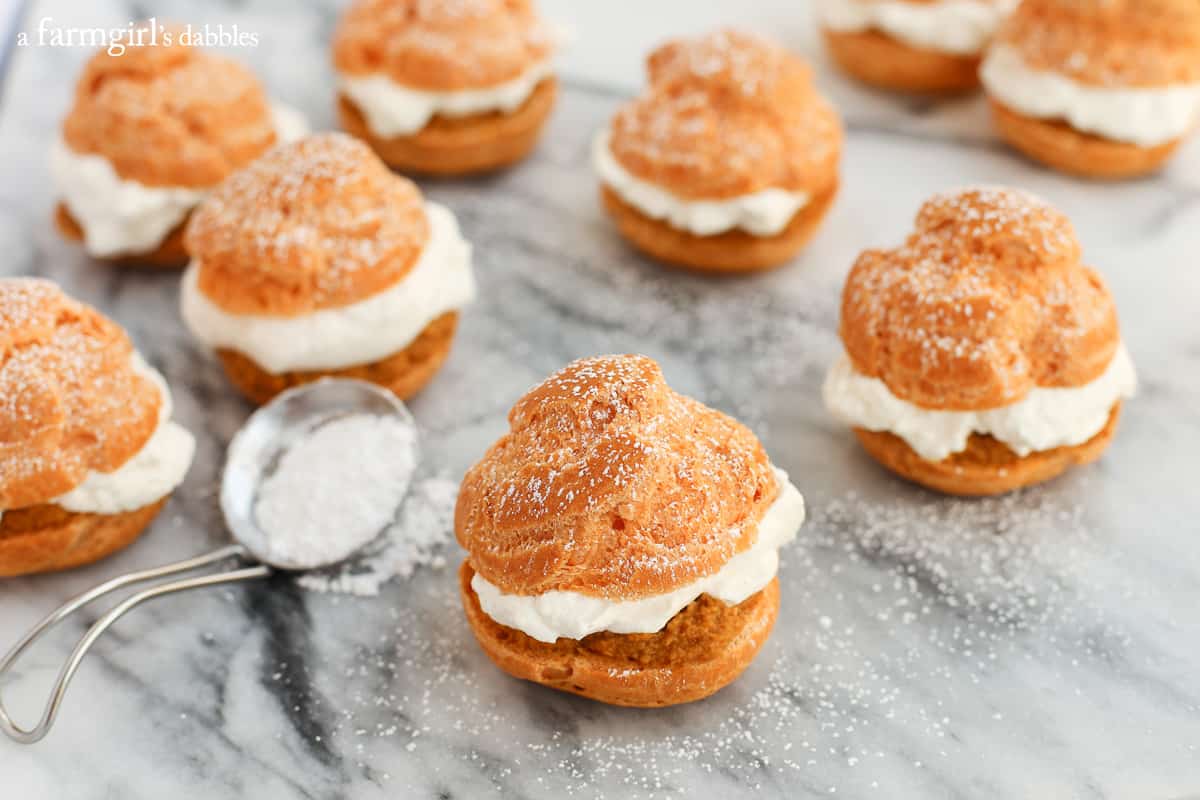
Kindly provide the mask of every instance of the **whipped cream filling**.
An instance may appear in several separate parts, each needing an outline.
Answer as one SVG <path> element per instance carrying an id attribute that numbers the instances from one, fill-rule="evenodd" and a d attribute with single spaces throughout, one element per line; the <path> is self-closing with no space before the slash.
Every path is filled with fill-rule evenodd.
<path id="1" fill-rule="evenodd" d="M 472 246 L 462 237 L 455 217 L 446 207 L 427 201 L 425 208 L 430 227 L 429 239 L 411 270 L 397 283 L 359 302 L 297 316 L 286 317 L 232 313 L 221 309 L 198 289 L 198 263 L 191 263 L 182 278 L 181 309 L 185 323 L 199 340 L 213 348 L 230 348 L 249 357 L 265 370 L 274 374 L 296 370 L 337 369 L 376 361 L 399 351 L 411 343 L 429 323 L 444 313 L 462 308 L 474 298 L 476 289 L 471 264 Z"/>
<path id="2" fill-rule="evenodd" d="M 1035 387 L 1024 398 L 1012 404 L 982 411 L 949 411 L 923 408 L 894 396 L 882 380 L 859 373 L 845 353 L 831 369 L 822 388 L 825 404 L 834 417 L 849 425 L 876 432 L 885 431 L 902 438 L 921 458 L 937 462 L 965 449 L 971 433 L 992 435 L 1020 456 L 1088 441 L 1105 427 L 1114 404 L 1135 394 L 1137 382 L 1132 360 L 1121 342 L 1104 373 L 1083 386 L 1064 388 Z"/>
<path id="3" fill-rule="evenodd" d="M 205 196 L 210 188 L 151 186 L 119 176 L 109 161 L 100 155 L 77 153 L 60 138 L 51 145 L 50 166 L 53 179 L 64 204 L 83 231 L 85 251 L 95 257 L 108 258 L 153 251 Z M 292 141 L 308 134 L 308 125 L 301 114 L 282 105 L 273 104 L 271 111 L 279 143 Z"/>
<path id="4" fill-rule="evenodd" d="M 181 484 L 192 461 L 195 449 L 195 439 L 186 429 L 170 420 L 172 401 L 170 391 L 162 375 L 147 364 L 136 352 L 133 358 L 133 369 L 156 385 L 161 395 L 157 427 L 152 435 L 136 454 L 113 472 L 89 471 L 84 481 L 70 491 L 48 501 L 69 511 L 86 513 L 115 514 L 136 510 L 160 500 Z"/>
<path id="5" fill-rule="evenodd" d="M 552 591 L 537 595 L 506 594 L 476 572 L 471 584 L 485 613 L 500 624 L 520 630 L 537 640 L 552 643 L 558 638 L 581 639 L 600 630 L 618 633 L 652 633 L 661 630 L 671 618 L 702 594 L 707 594 L 730 605 L 739 604 L 768 585 L 778 572 L 778 549 L 794 539 L 805 515 L 804 499 L 783 470 L 774 469 L 781 491 L 759 522 L 756 541 L 749 548 L 734 556 L 717 572 L 671 592 L 635 600 L 615 601 L 571 591 Z"/>
<path id="6" fill-rule="evenodd" d="M 817 0 L 817 16 L 822 25 L 833 32 L 856 33 L 874 29 L 913 47 L 958 55 L 973 55 L 983 52 L 1004 17 L 1016 7 L 1018 0 L 990 2 L 983 0 L 942 0 L 930 3 L 918 3 L 901 0 Z"/>
<path id="7" fill-rule="evenodd" d="M 277 139 L 276 145 L 289 143 L 300 139 L 308 135 L 310 130 L 307 120 L 299 111 L 284 104 L 276 102 L 271 104 L 270 109 Z"/>
<path id="8" fill-rule="evenodd" d="M 1143 147 L 1152 147 L 1170 142 L 1186 134 L 1200 122 L 1200 83 L 1152 87 L 1115 87 L 1085 85 L 1056 72 L 1034 69 L 1026 63 L 1019 51 L 1010 46 L 998 44 L 990 49 L 981 68 L 981 78 L 989 94 L 1018 113 L 1040 119 L 1062 119 L 1076 130 Z"/>
<path id="9" fill-rule="evenodd" d="M 463 117 L 494 112 L 511 113 L 523 105 L 542 81 L 553 75 L 552 59 L 545 59 L 532 65 L 516 77 L 504 82 L 487 87 L 455 90 L 427 90 L 404 86 L 383 73 L 358 76 L 339 74 L 337 81 L 338 90 L 352 101 L 361 113 L 373 134 L 385 138 L 412 134 L 425 127 L 434 116 Z"/>
<path id="10" fill-rule="evenodd" d="M 592 154 L 593 165 L 601 181 L 624 201 L 652 219 L 660 220 L 675 228 L 700 236 L 717 235 L 733 229 L 740 229 L 756 236 L 774 236 L 784 230 L 792 219 L 811 199 L 807 193 L 771 188 L 752 193 L 719 200 L 686 200 L 661 187 L 631 175 L 617 160 L 609 147 L 611 132 L 604 129 L 593 139 Z"/>

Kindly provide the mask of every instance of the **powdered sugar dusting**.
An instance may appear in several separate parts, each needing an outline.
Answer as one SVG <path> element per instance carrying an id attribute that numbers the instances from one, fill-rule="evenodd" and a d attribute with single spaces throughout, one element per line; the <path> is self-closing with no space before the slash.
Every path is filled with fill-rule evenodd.
<path id="1" fill-rule="evenodd" d="M 471 552 L 472 565 L 487 580 L 507 592 L 534 593 L 556 589 L 615 598 L 661 594 L 716 572 L 728 559 L 752 544 L 759 520 L 779 490 L 763 448 L 751 432 L 733 420 L 669 389 L 652 359 L 627 355 L 580 359 L 556 373 L 521 397 L 509 414 L 511 429 L 463 479 L 470 501 L 465 507 L 459 541 Z"/>
<path id="2" fill-rule="evenodd" d="M 329 132 L 277 147 L 221 184 L 197 209 L 185 235 L 190 254 L 201 264 L 200 289 L 228 312 L 291 315 L 316 308 L 335 307 L 356 301 L 394 282 L 408 272 L 430 236 L 420 192 L 410 181 L 392 174 L 364 143 L 343 134 Z"/>
<path id="3" fill-rule="evenodd" d="M 410 578 L 419 567 L 443 568 L 446 564 L 445 550 L 451 539 L 454 509 L 458 488 L 457 482 L 442 478 L 427 478 L 416 483 L 404 503 L 397 521 L 366 551 L 334 570 L 305 573 L 297 578 L 299 585 L 312 591 L 375 597 L 386 583 L 396 578 Z"/>
<path id="4" fill-rule="evenodd" d="M 388 416 L 357 414 L 329 420 L 293 443 L 281 455 L 273 472 L 267 475 L 254 498 L 254 518 L 263 535 L 254 552 L 268 562 L 299 570 L 341 562 L 380 534 L 394 518 L 409 486 L 416 466 L 417 450 L 415 426 Z"/>
<path id="5" fill-rule="evenodd" d="M 842 337 L 857 369 L 883 380 L 898 397 L 935 408 L 987 408 L 1018 401 L 1034 386 L 1080 385 L 1098 376 L 1116 348 L 1117 332 L 1113 301 L 1100 277 L 1080 264 L 1080 247 L 1068 219 L 1038 198 L 1018 190 L 999 187 L 978 187 L 935 196 L 920 207 L 915 231 L 901 247 L 891 250 L 868 250 L 859 257 L 847 281 L 843 296 Z"/>
<path id="6" fill-rule="evenodd" d="M 510 80 L 534 64 L 546 60 L 561 37 L 538 16 L 532 3 L 500 0 L 357 0 L 342 17 L 334 37 L 334 61 L 340 73 L 357 75 L 385 73 L 402 85 L 418 88 L 448 90 L 485 87 Z"/>
<path id="7" fill-rule="evenodd" d="M 708 84 L 718 83 L 747 98 L 756 98 L 762 89 L 778 79 L 778 72 L 784 67 L 789 56 L 772 41 L 756 35 L 729 29 L 723 29 L 695 39 L 670 43 L 653 52 L 648 61 L 649 76 L 652 83 L 681 81 Z"/>
<path id="8" fill-rule="evenodd" d="M 120 177 L 153 186 L 211 188 L 236 169 L 248 163 L 268 149 L 276 139 L 269 101 L 254 73 L 243 64 L 180 41 L 185 31 L 176 27 L 170 45 L 160 32 L 154 43 L 127 47 L 123 54 L 111 54 L 103 47 L 90 59 L 78 81 L 74 103 L 63 123 L 63 136 L 73 151 L 105 157 Z"/>
<path id="9" fill-rule="evenodd" d="M 613 710 L 508 679 L 471 646 L 455 590 L 439 579 L 428 586 L 430 625 L 413 608 L 393 606 L 390 648 L 366 648 L 348 660 L 355 675 L 397 675 L 380 694 L 363 693 L 338 710 L 337 731 L 365 754 L 385 745 L 439 763 L 449 741 L 505 743 L 502 758 L 492 754 L 500 745 L 477 746 L 449 753 L 502 786 L 516 770 L 548 795 L 567 797 L 677 798 L 696 796 L 705 777 L 768 793 L 820 774 L 816 795 L 857 797 L 894 787 L 901 776 L 953 769 L 975 742 L 1020 721 L 1041 683 L 1035 670 L 1014 685 L 1008 676 L 1039 663 L 1070 664 L 1079 679 L 1117 659 L 1137 671 L 1144 660 L 1132 648 L 1136 636 L 1111 614 L 1113 596 L 1138 604 L 1155 603 L 1154 590 L 1120 571 L 1104 557 L 1107 543 L 1092 532 L 1085 511 L 1058 491 L 1036 489 L 971 503 L 919 494 L 882 502 L 869 495 L 847 493 L 817 501 L 813 518 L 781 566 L 782 604 L 793 624 L 779 626 L 746 677 L 698 707 L 656 712 Z M 525 714 L 513 719 L 512 704 L 521 702 L 545 734 L 527 742 Z"/>
<path id="10" fill-rule="evenodd" d="M 1031 67 L 1067 75 L 1086 84 L 1114 87 L 1151 87 L 1194 83 L 1200 79 L 1200 9 L 1192 2 L 1151 2 L 1147 0 L 1027 0 L 1018 6 L 998 32 L 997 39 L 1017 48 Z"/>
<path id="11" fill-rule="evenodd" d="M 842 131 L 836 114 L 813 87 L 810 71 L 804 63 L 771 41 L 735 30 L 721 30 L 696 38 L 670 41 L 654 51 L 647 60 L 649 86 L 643 95 L 619 109 L 612 122 L 612 152 L 621 164 L 640 178 L 659 184 L 685 198 L 718 198 L 751 193 L 769 187 L 816 193 L 826 190 L 835 180 Z"/>
<path id="12" fill-rule="evenodd" d="M 131 370 L 132 346 L 122 329 L 96 311 L 65 296 L 52 282 L 16 277 L 0 281 L 0 509 L 35 505 L 71 490 L 81 482 L 90 468 L 106 473 L 122 465 L 148 440 L 155 428 L 161 403 L 157 388 Z"/>

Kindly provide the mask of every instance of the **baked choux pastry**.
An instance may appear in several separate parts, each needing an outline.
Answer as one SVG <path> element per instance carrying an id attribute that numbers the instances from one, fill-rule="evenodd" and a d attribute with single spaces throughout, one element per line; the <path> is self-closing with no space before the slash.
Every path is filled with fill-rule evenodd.
<path id="1" fill-rule="evenodd" d="M 817 16 L 829 52 L 843 70 L 865 83 L 891 90 L 932 93 L 962 92 L 978 88 L 981 57 L 1004 17 L 1016 6 L 1018 0 L 817 0 Z"/>
<path id="2" fill-rule="evenodd" d="M 1122 402 L 1136 391 L 1136 373 L 1121 339 L 1112 296 L 1098 273 L 1080 263 L 1080 247 L 1068 218 L 1038 199 L 1010 188 L 980 188 L 934 197 L 917 214 L 915 231 L 899 249 L 864 251 L 853 267 L 843 292 L 840 331 L 845 353 L 832 368 L 824 385 L 824 401 L 834 417 L 851 426 L 870 455 L 902 477 L 956 496 L 997 494 L 1050 479 L 1073 466 L 1096 460 L 1111 441 Z"/>
<path id="3" fill-rule="evenodd" d="M 338 132 L 309 137 L 274 149 L 228 179 L 195 210 L 184 237 L 192 260 L 182 280 L 181 307 L 184 322 L 200 342 L 214 349 L 233 384 L 252 401 L 262 404 L 286 389 L 327 376 L 358 378 L 385 387 L 408 399 L 430 380 L 449 354 L 459 312 L 475 295 L 470 246 L 463 238 L 454 215 L 444 206 L 425 201 L 414 183 L 390 172 L 365 143 Z"/>
<path id="4" fill-rule="evenodd" d="M 56 285 L 40 279 L 0 278 L 0 458 L 0 577 L 65 569 L 93 562 L 133 542 L 160 511 L 189 468 L 196 443 L 190 433 L 171 420 L 171 394 L 161 374 L 145 363 L 121 328 L 95 310 L 64 295 Z"/>
<path id="5" fill-rule="evenodd" d="M 1002 26 L 980 70 L 1001 136 L 1028 157 L 1064 172 L 1090 178 L 1115 179 L 1144 175 L 1161 167 L 1200 121 L 1200 4 L 1192 0 L 1025 0 Z"/>
<path id="6" fill-rule="evenodd" d="M 808 66 L 772 42 L 744 33 L 724 29 L 698 38 L 670 41 L 652 52 L 647 61 L 649 86 L 641 96 L 620 108 L 609 127 L 595 136 L 592 159 L 601 184 L 602 203 L 622 233 L 637 248 L 663 262 L 702 271 L 733 273 L 771 268 L 790 260 L 809 240 L 830 207 L 838 187 L 838 165 L 842 140 L 841 124 L 833 108 L 815 89 Z"/>
<path id="7" fill-rule="evenodd" d="M 513 676 L 611 704 L 646 707 L 666 706 L 702 699 L 730 683 L 749 665 L 769 635 L 779 609 L 778 549 L 792 540 L 804 518 L 804 500 L 783 471 L 773 467 L 756 436 L 735 420 L 669 389 L 656 362 L 640 355 L 590 357 L 572 363 L 520 398 L 509 413 L 510 428 L 465 475 L 457 503 L 454 530 L 468 557 L 459 571 L 462 599 L 470 626 L 487 656 Z"/>
<path id="8" fill-rule="evenodd" d="M 101 51 L 91 58 L 77 83 L 73 106 L 63 122 L 61 137 L 52 145 L 50 167 L 60 200 L 55 213 L 57 229 L 68 239 L 81 242 L 88 255 L 104 260 L 153 267 L 181 267 L 186 261 L 181 234 L 189 213 L 215 185 L 277 143 L 294 139 L 306 133 L 305 119 L 284 106 L 270 103 L 261 85 L 244 67 L 230 60 L 166 38 L 178 32 L 158 30 L 156 44 L 129 45 L 120 56 Z"/>
<path id="9" fill-rule="evenodd" d="M 384 161 L 400 171 L 438 175 L 489 172 L 521 160 L 533 149 L 555 103 L 557 87 L 552 60 L 559 36 L 539 18 L 530 0 L 357 0 L 343 15 L 334 34 L 333 59 L 337 76 L 339 117 L 344 130 L 368 142 Z"/>

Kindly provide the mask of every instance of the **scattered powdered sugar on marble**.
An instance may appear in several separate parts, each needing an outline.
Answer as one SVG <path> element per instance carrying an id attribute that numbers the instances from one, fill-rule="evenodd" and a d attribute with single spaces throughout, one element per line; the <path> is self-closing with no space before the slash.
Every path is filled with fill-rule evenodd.
<path id="1" fill-rule="evenodd" d="M 394 518 L 412 480 L 417 460 L 416 427 L 391 417 L 357 414 L 330 420 L 284 450 L 274 471 L 264 479 L 255 499 L 254 516 L 264 536 L 265 560 L 294 568 L 308 568 L 340 562 L 378 536 Z"/>
<path id="2" fill-rule="evenodd" d="M 384 584 L 396 577 L 408 578 L 422 565 L 441 570 L 447 562 L 443 553 L 451 538 L 458 483 L 444 478 L 427 478 L 416 483 L 402 506 L 398 519 L 381 537 L 360 555 L 334 569 L 303 574 L 296 579 L 303 588 L 318 592 L 348 594 L 358 596 L 377 596 Z"/>
<path id="3" fill-rule="evenodd" d="M 893 789 L 903 796 L 897 775 L 909 775 L 917 796 L 936 796 L 938 770 L 951 769 L 975 743 L 1026 719 L 1030 698 L 1050 685 L 1083 691 L 1092 670 L 1116 661 L 1135 674 L 1144 660 L 1136 650 L 1136 633 L 1112 615 L 1112 596 L 1140 605 L 1157 602 L 1153 590 L 1126 576 L 1088 525 L 1088 512 L 1062 486 L 967 502 L 915 492 L 889 502 L 853 492 L 814 502 L 814 514 L 793 548 L 782 554 L 783 611 L 792 623 L 779 626 L 746 676 L 703 703 L 650 712 L 614 709 L 510 679 L 476 649 L 461 614 L 457 589 L 439 577 L 416 585 L 423 605 L 389 604 L 390 627 L 378 641 L 358 644 L 344 659 L 344 674 L 379 689 L 354 694 L 337 708 L 333 732 L 365 769 L 387 752 L 415 755 L 423 767 L 415 772 L 406 758 L 393 761 L 397 774 L 374 772 L 388 786 L 437 785 L 443 772 L 463 763 L 500 791 L 520 772 L 545 796 L 575 797 L 672 798 L 696 796 L 706 775 L 716 785 L 779 795 L 784 776 L 823 776 L 813 795 L 854 796 Z M 334 671 L 313 687 L 324 696 L 340 696 Z M 525 715 L 532 715 L 546 734 L 527 738 Z M 1044 677 L 1037 665 L 1056 664 L 1059 674 Z M 1014 671 L 1030 670 L 1020 682 L 1008 680 Z M 463 739 L 488 745 L 457 748 Z"/>

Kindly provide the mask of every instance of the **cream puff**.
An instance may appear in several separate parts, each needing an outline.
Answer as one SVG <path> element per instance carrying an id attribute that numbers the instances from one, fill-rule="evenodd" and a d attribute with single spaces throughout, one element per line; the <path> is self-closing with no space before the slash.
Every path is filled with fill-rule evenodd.
<path id="1" fill-rule="evenodd" d="M 269 102 L 260 83 L 240 64 L 189 45 L 160 42 L 126 49 L 120 57 L 101 50 L 86 65 L 76 87 L 74 103 L 51 150 L 51 171 L 60 200 L 56 210 L 56 225 L 66 238 L 82 243 L 87 253 L 95 258 L 145 266 L 177 267 L 186 262 L 181 233 L 189 213 L 216 184 L 279 142 L 294 139 L 306 132 L 306 122 L 294 111 Z"/>
<path id="2" fill-rule="evenodd" d="M 957 496 L 996 494 L 1050 479 L 1073 466 L 1095 461 L 1112 441 L 1122 401 L 1135 393 L 1136 374 L 1120 334 L 1113 299 L 1100 275 L 1080 263 L 1080 247 L 1069 219 L 1037 198 L 1009 188 L 978 188 L 933 198 L 924 204 L 916 218 L 916 230 L 899 249 L 864 251 L 853 267 L 843 292 L 840 331 L 845 353 L 832 368 L 824 384 L 824 401 L 834 417 L 851 426 L 870 455 L 903 478 Z"/>
<path id="3" fill-rule="evenodd" d="M 163 377 L 135 351 L 123 329 L 97 311 L 64 295 L 56 285 L 40 279 L 0 278 L 0 447 L 0 577 L 65 569 L 93 562 L 132 543 L 146 529 L 187 473 L 196 443 L 189 432 L 171 420 L 171 394 Z"/>
<path id="4" fill-rule="evenodd" d="M 649 86 L 641 96 L 620 108 L 609 127 L 595 136 L 592 159 L 601 184 L 602 202 L 623 235 L 636 247 L 660 261 L 697 270 L 727 273 L 766 269 L 789 261 L 808 241 L 831 206 L 837 190 L 842 128 L 833 107 L 815 90 L 809 67 L 776 44 L 749 34 L 724 29 L 698 38 L 670 41 L 652 52 L 647 61 Z"/>
<path id="5" fill-rule="evenodd" d="M 912 92 L 958 92 L 979 87 L 978 71 L 983 53 L 1004 17 L 1016 6 L 1018 0 L 818 0 L 816 7 L 818 19 L 828 50 L 838 64 L 850 75 L 866 83 L 888 89 Z"/>
<path id="6" fill-rule="evenodd" d="M 1144 175 L 1162 166 L 1200 122 L 1200 5 L 1192 0 L 1025 0 L 999 31 L 980 71 L 1001 135 L 1014 147 L 1034 160 L 1068 173 L 1091 178 L 1112 179 Z"/>
<path id="7" fill-rule="evenodd" d="M 448 355 L 460 311 L 475 295 L 470 246 L 463 238 L 454 215 L 446 207 L 424 200 L 413 182 L 391 173 L 367 145 L 341 133 L 317 135 L 274 149 L 227 180 L 195 209 L 184 236 L 192 260 L 182 279 L 182 318 L 195 337 L 214 350 L 234 385 L 252 401 L 262 404 L 285 389 L 326 376 L 357 378 L 381 385 L 408 399 L 431 379 Z"/>
<path id="8" fill-rule="evenodd" d="M 554 104 L 557 90 L 552 58 L 559 36 L 538 16 L 530 0 L 357 0 L 343 15 L 333 37 L 333 60 L 337 76 L 339 117 L 344 130 L 368 142 L 388 165 L 406 172 L 448 175 L 491 171 L 521 160 L 533 149 Z"/>
<path id="9" fill-rule="evenodd" d="M 574 362 L 522 396 L 509 413 L 510 428 L 465 475 L 456 507 L 454 530 L 468 557 L 460 569 L 460 588 L 467 619 L 482 649 L 498 666 L 513 676 L 611 704 L 646 707 L 666 706 L 702 699 L 730 683 L 749 665 L 769 635 L 779 609 L 778 550 L 794 538 L 804 516 L 804 500 L 783 471 L 773 467 L 756 436 L 735 420 L 669 389 L 656 362 L 640 355 L 594 357 Z"/>

